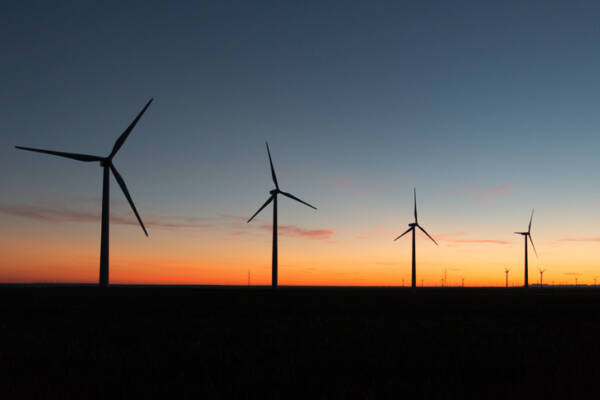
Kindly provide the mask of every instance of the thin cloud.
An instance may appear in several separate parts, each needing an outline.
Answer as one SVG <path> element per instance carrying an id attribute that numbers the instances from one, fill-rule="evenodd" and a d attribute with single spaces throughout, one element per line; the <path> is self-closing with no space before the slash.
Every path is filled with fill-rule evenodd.
<path id="1" fill-rule="evenodd" d="M 55 208 L 25 205 L 0 205 L 0 213 L 47 222 L 52 222 L 59 223 L 63 222 L 86 223 L 98 223 L 101 219 L 99 213 L 84 211 L 77 211 Z M 202 218 L 150 215 L 146 214 L 143 218 L 144 224 L 149 227 L 155 227 L 169 229 L 194 228 L 207 228 L 215 226 L 206 219 Z M 139 225 L 133 216 L 128 217 L 114 213 L 110 219 L 111 224 L 126 225 Z"/>
<path id="2" fill-rule="evenodd" d="M 272 230 L 272 224 L 247 224 L 247 217 L 224 214 L 220 214 L 215 217 L 192 217 L 161 215 L 154 213 L 143 213 L 142 217 L 145 225 L 150 228 L 177 229 L 215 229 L 222 228 L 231 230 L 230 234 L 236 236 L 250 234 L 254 231 Z M 101 220 L 99 212 L 83 211 L 76 211 L 58 208 L 26 205 L 0 205 L 0 213 L 46 222 L 57 223 L 67 222 L 78 223 L 99 223 Z M 307 229 L 294 225 L 285 225 L 277 227 L 281 236 L 299 237 L 325 241 L 330 245 L 338 242 L 331 239 L 335 231 L 328 229 Z M 130 211 L 122 206 L 128 207 L 127 204 L 119 204 L 113 212 L 110 219 L 111 224 L 137 226 L 138 222 L 133 215 L 129 217 L 124 214 Z M 262 222 L 257 217 L 256 222 Z"/>
<path id="3" fill-rule="evenodd" d="M 340 189 L 345 189 L 353 185 L 354 181 L 351 179 L 339 179 L 334 178 L 330 179 L 327 179 L 326 182 L 335 188 Z"/>
<path id="4" fill-rule="evenodd" d="M 515 183 L 508 182 L 498 186 L 493 187 L 486 189 L 480 190 L 476 193 L 480 195 L 484 195 L 505 194 L 512 193 L 513 190 L 515 186 Z"/>
<path id="5" fill-rule="evenodd" d="M 289 236 L 302 237 L 310 239 L 321 240 L 326 240 L 330 242 L 330 238 L 334 233 L 334 231 L 326 229 L 318 229 L 314 230 L 301 228 L 295 225 L 285 225 L 281 226 L 278 226 L 278 232 L 283 236 Z M 265 224 L 258 227 L 263 230 L 270 231 L 272 230 L 272 225 Z"/>
<path id="6" fill-rule="evenodd" d="M 469 244 L 467 243 L 476 244 L 486 244 L 507 245 L 511 243 L 503 240 L 491 239 L 469 238 L 461 238 L 468 235 L 466 232 L 453 232 L 455 233 L 441 234 L 433 237 L 438 241 L 443 242 L 463 244 Z"/>
<path id="7" fill-rule="evenodd" d="M 341 190 L 359 195 L 372 195 L 387 191 L 393 184 L 388 182 L 384 183 L 380 183 L 373 185 L 369 182 L 358 182 L 353 179 L 349 178 L 328 178 L 324 180 L 327 184 L 336 189 Z"/>
<path id="8" fill-rule="evenodd" d="M 600 242 L 600 237 L 585 237 L 581 238 L 562 238 L 557 241 L 561 242 Z"/>
<path id="9" fill-rule="evenodd" d="M 377 184 L 368 188 L 366 191 L 369 194 L 376 194 L 381 193 L 387 191 L 387 189 L 391 187 L 392 185 L 388 183 L 380 183 L 382 184 Z"/>
<path id="10" fill-rule="evenodd" d="M 456 240 L 449 240 L 450 242 L 457 243 L 467 243 L 486 244 L 492 244 L 505 245 L 510 244 L 509 242 L 501 240 L 485 239 L 460 239 Z"/>
<path id="11" fill-rule="evenodd" d="M 517 184 L 513 182 L 507 182 L 502 184 L 490 187 L 472 186 L 465 186 L 457 188 L 450 188 L 445 191 L 448 193 L 472 199 L 479 203 L 484 203 L 495 198 L 507 196 L 512 194 Z"/>

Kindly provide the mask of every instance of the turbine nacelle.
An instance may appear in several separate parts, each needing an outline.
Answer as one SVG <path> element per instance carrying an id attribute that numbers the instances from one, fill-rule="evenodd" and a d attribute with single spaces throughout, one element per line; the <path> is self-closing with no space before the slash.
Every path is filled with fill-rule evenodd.
<path id="1" fill-rule="evenodd" d="M 277 189 L 274 189 L 269 192 L 272 195 L 276 195 L 280 193 L 281 193 L 281 191 Z"/>

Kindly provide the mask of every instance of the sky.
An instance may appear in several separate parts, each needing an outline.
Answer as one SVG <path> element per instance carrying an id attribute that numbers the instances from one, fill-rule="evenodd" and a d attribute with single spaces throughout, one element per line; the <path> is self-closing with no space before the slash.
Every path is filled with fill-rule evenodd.
<path id="1" fill-rule="evenodd" d="M 539 257 L 530 249 L 530 283 L 538 282 L 538 268 L 545 268 L 545 283 L 592 283 L 600 273 L 599 180 L 600 104 L 600 3 L 591 1 L 319 1 L 119 2 L 3 2 L 0 6 L 0 71 L 3 77 L 0 106 L 0 282 L 98 282 L 102 172 L 98 165 L 16 150 L 15 145 L 108 156 L 116 139 L 151 97 L 155 99 L 114 160 L 148 229 L 146 238 L 116 183 L 111 177 L 110 283 L 228 284 L 270 284 L 271 270 L 271 207 L 249 224 L 245 221 L 262 205 L 272 187 L 264 141 L 269 142 L 281 188 L 318 207 L 316 211 L 286 198 L 279 198 L 279 280 L 281 285 L 401 285 L 410 283 L 410 236 L 394 241 L 412 222 L 412 190 L 417 189 L 419 221 L 440 246 L 417 234 L 417 282 L 437 286 L 446 272 L 448 285 L 504 286 L 504 267 L 510 268 L 510 285 L 523 284 L 523 238 L 513 232 L 526 230 L 533 209 L 532 235 Z"/>

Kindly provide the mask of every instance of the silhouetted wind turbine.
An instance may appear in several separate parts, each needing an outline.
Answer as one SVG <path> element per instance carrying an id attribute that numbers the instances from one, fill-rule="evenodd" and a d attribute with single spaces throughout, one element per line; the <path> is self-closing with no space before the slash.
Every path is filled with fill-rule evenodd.
<path id="1" fill-rule="evenodd" d="M 538 270 L 540 274 L 540 286 L 543 286 L 543 275 L 546 270 L 542 267 L 543 268 L 538 268 Z"/>
<path id="2" fill-rule="evenodd" d="M 524 287 L 528 289 L 528 244 L 527 239 L 529 238 L 537 258 L 537 252 L 531 237 L 531 228 L 533 213 L 534 211 L 532 210 L 527 232 L 515 232 L 515 234 L 519 234 L 524 236 L 525 251 L 524 266 Z"/>
<path id="3" fill-rule="evenodd" d="M 394 240 L 395 241 L 411 231 L 412 231 L 412 289 L 415 290 L 416 288 L 416 250 L 415 231 L 415 227 L 417 227 L 429 238 L 437 245 L 439 244 L 418 224 L 417 208 L 416 201 L 416 189 L 414 189 L 414 216 L 415 220 L 413 223 L 409 223 L 409 229 L 408 229 Z"/>
<path id="4" fill-rule="evenodd" d="M 273 202 L 273 233 L 272 256 L 272 287 L 276 288 L 278 284 L 278 257 L 277 248 L 278 250 L 277 241 L 277 195 L 280 194 L 290 198 L 316 210 L 316 207 L 313 206 L 289 193 L 281 191 L 279 187 L 274 168 L 268 143 L 266 142 L 272 178 L 276 188 L 270 191 L 270 196 L 267 200 L 247 222 L 248 223 L 266 207 L 269 203 Z"/>
<path id="5" fill-rule="evenodd" d="M 510 270 L 510 268 L 504 268 L 505 272 L 505 287 L 508 288 L 508 277 Z"/>
<path id="6" fill-rule="evenodd" d="M 141 117 L 145 112 L 154 99 L 150 99 L 138 115 L 119 137 L 116 141 L 110 154 L 106 157 L 83 154 L 61 152 L 17 146 L 15 147 L 18 149 L 48 154 L 72 159 L 85 162 L 99 162 L 103 170 L 102 201 L 101 234 L 101 247 L 100 262 L 99 285 L 105 288 L 109 283 L 109 185 L 110 187 L 109 179 L 111 170 L 117 182 L 122 190 L 146 236 L 148 236 L 146 229 L 140 217 L 122 177 L 117 170 L 113 163 L 113 159 Z"/>

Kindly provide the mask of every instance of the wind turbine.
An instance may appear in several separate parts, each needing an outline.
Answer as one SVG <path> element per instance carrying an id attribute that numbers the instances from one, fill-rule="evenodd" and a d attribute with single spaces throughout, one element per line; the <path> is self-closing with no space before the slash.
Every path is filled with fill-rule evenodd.
<path id="1" fill-rule="evenodd" d="M 506 268 L 506 267 L 504 268 L 505 274 L 505 287 L 508 288 L 508 277 L 510 270 L 510 268 Z"/>
<path id="2" fill-rule="evenodd" d="M 538 270 L 540 274 L 540 287 L 544 286 L 543 285 L 543 275 L 546 270 L 542 267 L 540 268 L 538 268 Z"/>
<path id="3" fill-rule="evenodd" d="M 437 245 L 439 244 L 418 224 L 417 208 L 416 201 L 416 189 L 414 189 L 414 215 L 415 221 L 408 224 L 409 228 L 403 233 L 394 240 L 395 241 L 399 239 L 408 233 L 412 231 L 412 289 L 416 291 L 416 248 L 415 231 L 415 227 L 417 227 L 430 239 Z"/>
<path id="4" fill-rule="evenodd" d="M 528 244 L 527 239 L 529 238 L 537 258 L 537 252 L 533 243 L 530 232 L 531 228 L 533 213 L 534 211 L 532 210 L 527 232 L 515 232 L 515 234 L 521 234 L 524 238 L 525 251 L 524 266 L 524 288 L 528 288 L 529 284 L 528 283 Z"/>
<path id="5" fill-rule="evenodd" d="M 113 159 L 141 117 L 145 112 L 154 99 L 150 99 L 138 115 L 119 137 L 116 141 L 110 154 L 105 157 L 83 154 L 69 153 L 17 146 L 14 146 L 18 149 L 48 154 L 84 162 L 99 162 L 103 170 L 102 201 L 101 234 L 101 249 L 100 260 L 99 287 L 107 287 L 109 283 L 109 190 L 110 183 L 109 180 L 111 170 L 129 203 L 138 221 L 146 236 L 148 236 L 146 229 L 140 217 L 122 177 L 117 170 L 113 163 Z"/>
<path id="6" fill-rule="evenodd" d="M 273 233 L 272 256 L 272 287 L 275 288 L 278 286 L 278 256 L 277 249 L 278 251 L 277 242 L 277 195 L 281 194 L 316 210 L 316 207 L 313 206 L 289 193 L 281 191 L 279 187 L 274 168 L 268 143 L 266 141 L 266 144 L 269 160 L 272 178 L 276 188 L 270 191 L 270 196 L 267 200 L 247 222 L 248 223 L 252 221 L 269 203 L 273 202 Z"/>

